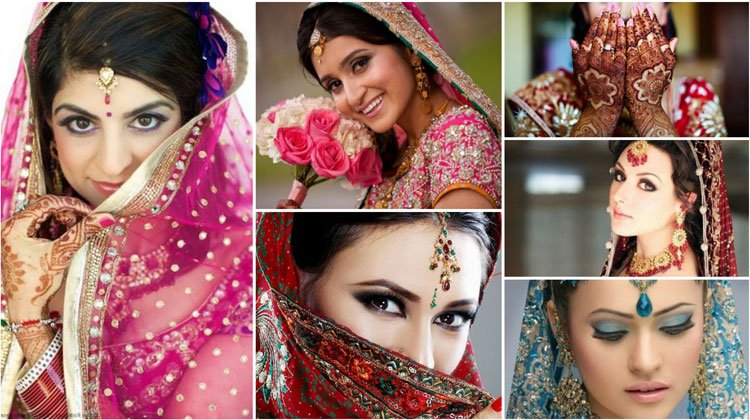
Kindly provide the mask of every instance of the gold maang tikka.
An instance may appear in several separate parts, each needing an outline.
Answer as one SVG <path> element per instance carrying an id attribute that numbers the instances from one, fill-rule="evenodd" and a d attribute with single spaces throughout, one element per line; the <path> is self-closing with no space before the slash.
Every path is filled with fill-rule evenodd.
<path id="1" fill-rule="evenodd" d="M 627 151 L 626 157 L 633 167 L 638 166 L 646 163 L 648 159 L 649 143 L 644 140 L 638 140 L 631 144 Z"/>
<path id="2" fill-rule="evenodd" d="M 434 245 L 435 250 L 431 259 L 429 269 L 434 271 L 442 262 L 442 270 L 439 281 L 443 291 L 448 291 L 451 285 L 452 275 L 455 273 L 460 272 L 461 268 L 458 264 L 456 253 L 453 247 L 453 241 L 448 237 L 447 223 L 446 219 L 450 217 L 450 213 L 438 213 L 440 228 L 439 234 Z M 433 308 L 437 306 L 437 288 L 435 288 L 432 300 L 430 307 Z"/>
<path id="3" fill-rule="evenodd" d="M 96 83 L 100 90 L 105 93 L 105 104 L 110 104 L 111 100 L 110 95 L 113 88 L 118 85 L 118 81 L 114 71 L 109 65 L 109 59 L 99 71 L 99 75 Z"/>
<path id="4" fill-rule="evenodd" d="M 326 39 L 316 27 L 315 28 L 311 35 L 309 42 L 309 46 L 312 50 L 313 54 L 318 58 L 318 64 L 322 63 L 321 57 L 324 51 Z M 317 21 L 316 24 L 317 27 Z"/>

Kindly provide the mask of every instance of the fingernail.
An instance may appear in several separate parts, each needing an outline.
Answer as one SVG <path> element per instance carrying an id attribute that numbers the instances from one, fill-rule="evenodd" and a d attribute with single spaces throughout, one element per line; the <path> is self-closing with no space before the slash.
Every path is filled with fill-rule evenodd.
<path id="1" fill-rule="evenodd" d="M 618 25 L 619 27 L 623 27 L 624 26 L 624 22 L 622 18 L 619 18 L 618 21 Z"/>
<path id="2" fill-rule="evenodd" d="M 617 3 L 613 3 L 613 10 L 614 12 L 618 12 L 620 11 L 619 7 Z"/>
<path id="3" fill-rule="evenodd" d="M 627 26 L 632 27 L 634 26 L 632 18 L 630 19 L 628 19 L 627 24 Z"/>
<path id="4" fill-rule="evenodd" d="M 110 215 L 106 215 L 99 221 L 99 225 L 103 228 L 106 228 L 111 226 L 116 223 L 115 222 L 114 218 Z"/>
<path id="5" fill-rule="evenodd" d="M 648 11 L 650 16 L 654 16 L 655 14 L 655 13 L 652 7 L 650 5 L 646 7 Z"/>
<path id="6" fill-rule="evenodd" d="M 499 397 L 498 399 L 491 404 L 491 408 L 496 412 L 501 412 L 502 406 L 502 397 Z"/>
<path id="7" fill-rule="evenodd" d="M 577 51 L 578 47 L 576 41 L 572 40 L 574 39 L 569 39 L 569 43 L 571 47 L 574 51 Z"/>

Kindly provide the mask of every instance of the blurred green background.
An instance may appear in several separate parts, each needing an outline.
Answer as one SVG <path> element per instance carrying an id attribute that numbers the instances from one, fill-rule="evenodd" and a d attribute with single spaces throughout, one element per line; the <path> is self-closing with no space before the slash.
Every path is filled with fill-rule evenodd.
<path id="1" fill-rule="evenodd" d="M 502 102 L 501 83 L 501 5 L 497 3 L 418 3 L 446 51 L 456 62 L 499 106 Z M 308 3 L 260 3 L 256 3 L 257 45 L 256 122 L 266 109 L 283 99 L 291 98 L 303 94 L 311 97 L 329 95 L 317 83 L 312 76 L 305 74 L 298 60 L 296 38 L 299 21 Z M 257 155 L 256 164 L 257 183 L 256 193 L 257 207 L 261 209 L 274 208 L 279 199 L 287 198 L 293 178 L 293 169 L 284 163 L 274 164 L 268 157 Z M 345 190 L 331 181 L 313 187 L 304 204 L 304 208 L 352 208 L 357 206 L 360 192 Z"/>

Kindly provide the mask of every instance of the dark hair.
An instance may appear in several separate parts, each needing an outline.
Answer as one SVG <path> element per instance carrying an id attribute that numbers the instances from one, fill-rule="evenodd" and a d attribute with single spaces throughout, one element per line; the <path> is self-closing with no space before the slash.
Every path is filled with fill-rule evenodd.
<path id="1" fill-rule="evenodd" d="M 376 18 L 353 6 L 336 3 L 325 3 L 308 9 L 304 12 L 298 29 L 297 44 L 300 62 L 304 69 L 320 83 L 320 79 L 315 70 L 312 60 L 312 51 L 309 44 L 312 33 L 316 28 L 328 41 L 340 36 L 351 36 L 374 45 L 384 45 L 405 46 L 398 37 Z M 375 133 L 376 140 L 384 169 L 391 169 L 396 160 L 398 152 L 398 146 L 394 132 L 391 130 L 386 133 Z M 431 79 L 436 71 L 429 65 L 425 65 L 425 71 Z"/>
<path id="2" fill-rule="evenodd" d="M 106 63 L 115 70 L 116 75 L 134 79 L 165 96 L 174 99 L 179 105 L 183 123 L 196 115 L 201 109 L 199 96 L 206 67 L 197 35 L 198 28 L 185 3 L 62 3 L 53 9 L 45 20 L 37 45 L 36 56 L 32 57 L 31 90 L 37 119 L 40 123 L 43 157 L 46 163 L 50 162 L 49 145 L 52 140 L 52 131 L 46 122 L 51 116 L 52 102 L 67 75 L 78 71 L 98 71 Z"/>
<path id="3" fill-rule="evenodd" d="M 649 145 L 656 147 L 669 154 L 673 169 L 672 180 L 675 186 L 675 194 L 682 202 L 686 208 L 685 228 L 690 246 L 696 255 L 702 255 L 700 248 L 702 241 L 702 217 L 698 210 L 703 203 L 700 192 L 700 182 L 696 173 L 696 162 L 690 144 L 686 141 L 663 141 L 648 141 Z M 634 140 L 620 140 L 618 141 L 610 141 L 609 146 L 613 154 L 615 162 Z M 686 198 L 691 193 L 696 193 L 696 200 L 691 204 Z M 698 271 L 702 270 L 700 263 Z M 630 245 L 635 246 L 635 241 Z"/>
<path id="4" fill-rule="evenodd" d="M 570 17 L 574 24 L 572 31 L 572 38 L 577 41 L 579 45 L 583 43 L 584 39 L 590 28 L 590 23 L 586 21 L 582 8 L 585 3 L 573 3 L 570 13 Z M 671 10 L 671 9 L 667 11 L 667 22 L 666 27 L 662 27 L 667 41 L 677 36 L 677 33 Z"/>
<path id="5" fill-rule="evenodd" d="M 394 227 L 421 222 L 431 222 L 438 226 L 438 214 L 433 212 L 411 213 L 359 213 L 295 213 L 290 241 L 293 260 L 298 269 L 313 276 L 315 281 L 324 273 L 333 257 L 343 250 L 356 244 L 368 232 L 375 228 Z M 480 293 L 480 301 L 485 286 L 493 269 L 493 265 L 499 248 L 500 227 L 494 213 L 481 213 L 465 212 L 463 213 L 451 213 L 446 222 L 449 229 L 467 234 L 476 240 L 482 252 L 486 277 L 482 282 L 482 289 Z"/>

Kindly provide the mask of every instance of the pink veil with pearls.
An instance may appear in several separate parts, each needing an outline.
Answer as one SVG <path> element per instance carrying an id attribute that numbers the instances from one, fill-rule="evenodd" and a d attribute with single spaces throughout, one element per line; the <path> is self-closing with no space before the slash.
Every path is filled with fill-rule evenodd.
<path id="1" fill-rule="evenodd" d="M 252 152 L 251 129 L 234 94 L 246 77 L 247 53 L 244 37 L 223 17 L 212 10 L 199 18 L 226 42 L 226 53 L 211 72 L 212 89 L 220 82 L 224 94 L 211 96 L 200 112 L 163 142 L 120 189 L 93 211 L 114 214 L 116 223 L 91 238 L 74 256 L 65 279 L 65 307 L 63 323 L 63 350 L 65 391 L 69 416 L 113 418 L 126 417 L 247 417 L 252 415 L 252 238 Z M 25 53 L 7 103 L 2 130 L 2 220 L 25 206 L 30 197 L 48 194 L 50 176 L 42 163 L 39 137 L 29 89 L 28 69 L 34 64 L 37 43 L 46 17 L 58 4 L 41 4 L 31 25 Z M 13 387 L 22 359 L 7 332 L 3 332 L 3 401 L 12 400 Z"/>

